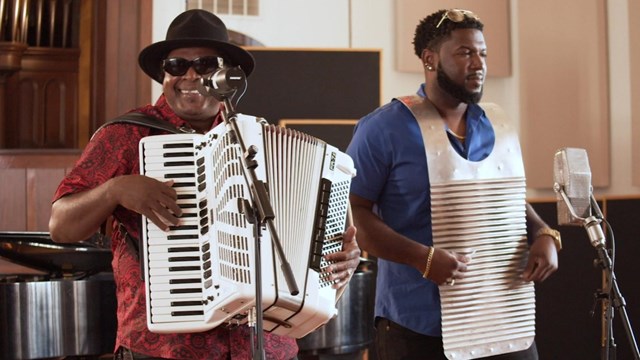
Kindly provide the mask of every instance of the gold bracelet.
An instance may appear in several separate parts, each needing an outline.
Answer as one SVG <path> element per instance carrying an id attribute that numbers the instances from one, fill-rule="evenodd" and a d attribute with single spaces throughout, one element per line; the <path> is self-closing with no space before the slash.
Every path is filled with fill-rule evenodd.
<path id="1" fill-rule="evenodd" d="M 561 236 L 560 232 L 554 229 L 547 227 L 543 227 L 538 230 L 535 235 L 534 238 L 535 239 L 540 236 L 545 235 L 547 235 L 553 238 L 554 242 L 557 251 L 558 253 L 562 249 L 562 245 Z"/>
<path id="2" fill-rule="evenodd" d="M 435 251 L 434 247 L 432 245 L 429 249 L 429 253 L 427 259 L 425 270 L 423 274 L 423 278 L 428 279 L 428 274 L 429 274 L 432 263 L 433 255 Z"/>

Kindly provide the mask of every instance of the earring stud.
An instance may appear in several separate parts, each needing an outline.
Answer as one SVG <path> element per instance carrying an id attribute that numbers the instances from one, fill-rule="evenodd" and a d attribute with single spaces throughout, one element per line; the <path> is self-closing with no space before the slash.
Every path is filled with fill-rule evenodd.
<path id="1" fill-rule="evenodd" d="M 432 65 L 426 63 L 424 64 L 427 70 L 429 71 L 433 71 L 434 69 Z"/>

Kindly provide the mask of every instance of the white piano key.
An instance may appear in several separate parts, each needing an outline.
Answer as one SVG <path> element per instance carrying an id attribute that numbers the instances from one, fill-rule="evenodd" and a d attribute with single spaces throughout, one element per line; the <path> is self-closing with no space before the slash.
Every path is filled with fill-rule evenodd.
<path id="1" fill-rule="evenodd" d="M 187 322 L 191 321 L 196 322 L 202 322 L 204 318 L 204 315 L 178 317 L 180 318 L 164 315 L 156 315 L 152 317 L 152 322 L 156 323 Z M 174 331 L 169 332 L 176 332 L 179 330 L 177 326 Z M 186 323 L 185 325 L 186 329 L 190 329 Z"/>

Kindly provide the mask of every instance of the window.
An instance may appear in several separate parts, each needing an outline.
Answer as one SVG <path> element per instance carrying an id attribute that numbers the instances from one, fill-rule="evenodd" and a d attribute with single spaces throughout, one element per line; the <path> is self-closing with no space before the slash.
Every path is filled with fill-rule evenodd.
<path id="1" fill-rule="evenodd" d="M 187 0 L 187 9 L 202 9 L 207 10 L 219 15 L 228 15 L 251 16 L 259 16 L 259 0 Z"/>

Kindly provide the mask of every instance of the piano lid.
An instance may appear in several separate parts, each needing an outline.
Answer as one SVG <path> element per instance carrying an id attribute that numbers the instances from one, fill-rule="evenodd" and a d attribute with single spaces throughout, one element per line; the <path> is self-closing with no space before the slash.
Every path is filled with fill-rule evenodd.
<path id="1" fill-rule="evenodd" d="M 112 256 L 111 249 L 99 246 L 102 242 L 102 235 L 96 234 L 85 241 L 73 244 L 66 244 L 56 243 L 51 240 L 49 233 L 43 232 L 0 232 L 0 256 L 16 264 L 45 272 L 54 277 L 66 275 L 83 275 L 106 271 L 111 271 L 111 262 Z"/>

